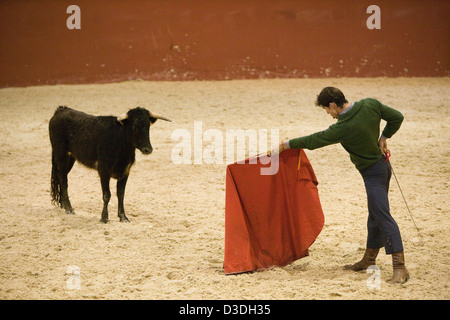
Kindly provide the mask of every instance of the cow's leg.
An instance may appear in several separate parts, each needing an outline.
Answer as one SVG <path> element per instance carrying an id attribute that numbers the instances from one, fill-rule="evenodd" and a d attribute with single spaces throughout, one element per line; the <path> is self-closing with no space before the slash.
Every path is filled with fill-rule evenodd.
<path id="1" fill-rule="evenodd" d="M 55 158 L 56 160 L 60 182 L 60 195 L 61 207 L 65 210 L 66 214 L 73 214 L 75 213 L 71 205 L 68 194 L 68 174 L 72 167 L 74 163 L 75 159 L 70 156 L 66 154 Z"/>
<path id="2" fill-rule="evenodd" d="M 128 175 L 127 175 L 117 181 L 117 187 L 118 207 L 118 218 L 119 216 L 121 222 L 129 222 L 129 219 L 126 217 L 124 207 L 124 199 L 125 189 L 128 177 Z"/>
<path id="3" fill-rule="evenodd" d="M 70 202 L 68 192 L 68 174 L 72 168 L 74 164 L 75 160 L 73 157 L 69 156 L 67 158 L 67 163 L 66 161 L 67 167 L 66 166 L 67 172 L 65 176 L 65 189 L 64 193 L 66 196 L 66 214 L 75 214 Z"/>
<path id="4" fill-rule="evenodd" d="M 109 184 L 110 180 L 110 176 L 100 173 L 101 184 L 103 195 L 103 204 L 104 204 L 101 218 L 100 222 L 107 223 L 108 221 L 108 204 L 111 197 L 110 189 Z"/>

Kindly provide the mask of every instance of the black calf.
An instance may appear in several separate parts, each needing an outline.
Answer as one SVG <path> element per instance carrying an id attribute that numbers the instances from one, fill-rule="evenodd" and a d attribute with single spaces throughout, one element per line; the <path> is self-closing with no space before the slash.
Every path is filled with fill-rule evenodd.
<path id="1" fill-rule="evenodd" d="M 167 118 L 155 115 L 143 108 L 135 108 L 130 110 L 125 114 L 119 117 L 109 116 L 93 116 L 65 107 L 59 107 L 49 122 L 49 131 L 52 148 L 52 167 L 51 188 L 52 202 L 65 210 L 67 214 L 74 214 L 67 191 L 68 185 L 68 174 L 76 160 L 88 167 L 97 170 L 100 176 L 103 195 L 103 208 L 101 222 L 108 223 L 108 205 L 111 195 L 109 186 L 110 178 L 117 178 L 118 214 L 120 221 L 129 222 L 126 216 L 123 204 L 125 189 L 130 169 L 135 161 L 135 148 L 139 149 L 144 154 L 150 154 L 153 149 L 150 143 L 149 134 L 150 125 L 158 119 L 172 121 Z"/>

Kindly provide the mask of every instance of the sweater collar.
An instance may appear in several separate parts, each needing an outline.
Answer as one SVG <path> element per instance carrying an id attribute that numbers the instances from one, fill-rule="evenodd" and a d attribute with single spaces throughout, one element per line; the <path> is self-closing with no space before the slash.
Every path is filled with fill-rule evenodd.
<path id="1" fill-rule="evenodd" d="M 350 109 L 354 106 L 354 102 L 352 102 L 350 106 L 342 112 L 339 114 L 338 118 L 339 118 L 343 115 L 347 113 L 349 110 L 350 112 Z"/>

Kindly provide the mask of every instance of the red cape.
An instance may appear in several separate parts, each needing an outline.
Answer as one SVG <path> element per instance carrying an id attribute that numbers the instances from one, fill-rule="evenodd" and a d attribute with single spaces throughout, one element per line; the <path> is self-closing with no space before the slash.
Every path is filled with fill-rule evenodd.
<path id="1" fill-rule="evenodd" d="M 249 164 L 247 159 L 245 164 L 234 163 L 227 166 L 226 185 L 224 274 L 238 273 L 265 269 L 275 266 L 284 266 L 309 254 L 308 250 L 321 231 L 324 223 L 324 217 L 319 198 L 317 186 L 318 182 L 311 165 L 303 150 L 295 149 L 283 151 L 279 156 L 279 165 L 278 172 L 273 175 L 261 175 L 260 168 L 274 166 L 274 164 L 261 164 L 259 157 L 256 164 Z"/>

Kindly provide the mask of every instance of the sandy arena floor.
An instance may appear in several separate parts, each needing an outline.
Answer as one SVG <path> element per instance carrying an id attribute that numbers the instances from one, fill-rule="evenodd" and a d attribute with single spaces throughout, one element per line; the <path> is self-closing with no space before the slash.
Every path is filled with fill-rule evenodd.
<path id="1" fill-rule="evenodd" d="M 151 82 L 137 81 L 99 85 L 71 85 L 0 89 L 0 100 L 0 299 L 450 299 L 449 261 L 450 93 L 450 78 L 345 79 L 264 80 L 215 82 Z M 225 181 L 226 164 L 174 164 L 171 159 L 171 151 L 177 143 L 170 138 L 174 129 L 186 129 L 193 134 L 195 121 L 202 121 L 202 130 L 213 129 L 242 129 L 279 128 L 280 139 L 297 137 L 324 129 L 334 122 L 324 111 L 313 106 L 316 95 L 327 85 L 340 87 L 351 102 L 371 96 L 403 112 L 405 120 L 400 130 L 389 142 L 392 155 L 391 161 L 423 239 L 418 234 L 406 208 L 395 180 L 391 181 L 390 201 L 392 213 L 399 225 L 404 241 L 407 266 L 412 277 L 405 285 L 391 285 L 386 282 L 392 275 L 391 259 L 382 252 L 379 258 L 381 281 L 379 288 L 371 289 L 366 284 L 371 274 L 344 271 L 341 266 L 359 260 L 364 252 L 367 220 L 365 192 L 362 179 L 342 147 L 335 145 L 313 151 L 306 151 L 319 181 L 319 190 L 325 217 L 324 229 L 310 249 L 310 255 L 287 266 L 259 272 L 228 276 L 223 273 Z M 137 152 L 137 161 L 131 172 L 126 191 L 125 208 L 131 224 L 118 222 L 114 179 L 111 183 L 110 224 L 99 223 L 102 206 L 100 182 L 96 172 L 76 164 L 69 175 L 69 192 L 76 215 L 67 215 L 50 202 L 51 149 L 48 134 L 48 123 L 57 105 L 65 105 L 96 115 L 118 115 L 135 106 L 141 106 L 172 119 L 172 123 L 161 121 L 152 126 L 151 140 L 155 152 L 148 157 Z M 74 274 L 71 266 L 79 269 L 79 277 Z"/>

